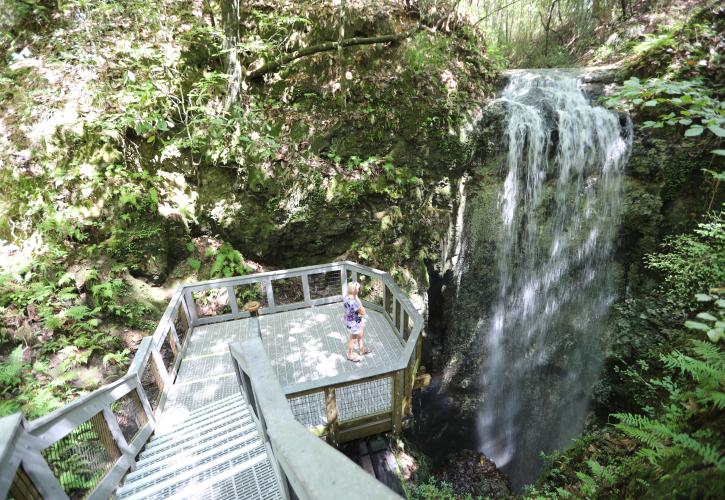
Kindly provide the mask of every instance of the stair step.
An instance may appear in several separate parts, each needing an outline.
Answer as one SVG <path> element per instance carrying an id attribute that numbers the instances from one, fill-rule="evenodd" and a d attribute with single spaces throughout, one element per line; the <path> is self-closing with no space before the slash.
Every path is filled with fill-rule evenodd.
<path id="1" fill-rule="evenodd" d="M 154 448 L 145 450 L 139 455 L 140 460 L 146 460 L 154 457 L 160 454 L 166 454 L 187 443 L 191 446 L 207 441 L 216 437 L 222 435 L 232 432 L 237 429 L 246 425 L 250 422 L 251 418 L 248 416 L 238 421 L 233 421 L 223 426 L 209 430 L 208 432 L 180 441 L 172 441 Z"/>
<path id="2" fill-rule="evenodd" d="M 267 458 L 265 445 L 258 439 L 255 443 L 244 446 L 240 445 L 238 449 L 226 448 L 217 456 L 209 457 L 205 463 L 191 463 L 183 464 L 172 470 L 164 470 L 122 486 L 118 491 L 117 498 L 147 498 L 157 494 L 162 498 L 173 495 L 178 490 L 192 483 L 198 483 L 204 481 L 240 464 L 245 463 L 252 464 Z"/>
<path id="3" fill-rule="evenodd" d="M 195 464 L 221 455 L 228 449 L 237 449 L 241 446 L 258 445 L 260 441 L 256 434 L 240 434 L 220 444 L 221 446 L 208 445 L 180 450 L 173 456 L 146 464 L 146 466 L 137 468 L 136 470 L 127 474 L 125 482 L 128 484 L 132 484 L 142 480 L 144 478 L 162 473 L 168 474 L 172 473 L 177 468 Z"/>
<path id="4" fill-rule="evenodd" d="M 217 412 L 199 416 L 193 419 L 185 419 L 165 430 L 155 433 L 151 440 L 152 441 L 161 439 L 171 434 L 193 427 L 197 426 L 201 423 L 207 422 L 213 420 L 217 420 L 225 416 L 233 414 L 246 414 L 247 411 L 244 405 L 238 404 L 235 406 L 231 406 L 221 409 Z M 161 422 L 160 426 L 164 427 L 164 422 Z"/>
<path id="5" fill-rule="evenodd" d="M 256 424 L 250 422 L 239 427 L 235 426 L 223 431 L 215 434 L 202 436 L 193 440 L 185 441 L 182 449 L 176 449 L 180 446 L 173 446 L 163 450 L 159 450 L 157 453 L 142 457 L 136 462 L 137 468 L 143 468 L 149 464 L 175 457 L 190 450 L 201 450 L 243 435 L 251 433 L 256 435 Z"/>
<path id="6" fill-rule="evenodd" d="M 240 415 L 232 413 L 217 420 L 211 420 L 203 424 L 201 424 L 167 434 L 158 439 L 150 440 L 145 449 L 150 450 L 160 446 L 164 446 L 166 443 L 182 441 L 208 432 L 218 427 L 223 426 L 235 421 L 239 421 L 247 417 L 247 414 Z"/>
<path id="7" fill-rule="evenodd" d="M 268 500 L 282 500 L 277 475 L 272 464 L 269 460 L 256 459 L 253 463 L 244 463 L 212 477 L 200 483 L 189 485 L 174 494 L 174 500 L 186 500 L 213 499 L 239 497 L 241 489 L 243 493 L 242 498 L 258 498 Z"/>
<path id="8" fill-rule="evenodd" d="M 233 403 L 243 401 L 243 397 L 240 392 L 220 399 L 201 407 L 191 411 L 189 415 L 196 415 L 201 414 L 208 413 L 209 410 L 213 410 Z"/>
<path id="9" fill-rule="evenodd" d="M 245 404 L 245 401 L 241 394 L 235 394 L 235 395 L 227 397 L 198 408 L 189 412 L 187 418 L 191 419 L 203 416 L 233 405 Z"/>

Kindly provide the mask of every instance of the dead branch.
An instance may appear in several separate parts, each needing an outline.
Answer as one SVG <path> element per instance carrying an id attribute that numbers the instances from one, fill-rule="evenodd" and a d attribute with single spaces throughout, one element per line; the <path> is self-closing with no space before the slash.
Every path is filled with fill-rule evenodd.
<path id="1" fill-rule="evenodd" d="M 339 41 L 332 41 L 301 49 L 285 54 L 278 59 L 247 72 L 247 78 L 251 80 L 257 79 L 268 73 L 273 72 L 285 65 L 297 59 L 318 53 L 328 51 L 333 51 L 343 47 L 359 45 L 367 45 L 393 42 L 408 38 L 420 30 L 421 26 L 419 25 L 413 29 L 400 33 L 389 34 L 372 37 L 358 37 L 346 39 Z"/>

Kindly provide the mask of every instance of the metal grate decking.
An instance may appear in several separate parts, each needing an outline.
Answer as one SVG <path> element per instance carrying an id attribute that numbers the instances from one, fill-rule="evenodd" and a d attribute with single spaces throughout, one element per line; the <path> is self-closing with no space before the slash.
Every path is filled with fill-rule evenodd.
<path id="1" fill-rule="evenodd" d="M 275 473 L 264 444 L 259 438 L 257 430 L 249 418 L 245 403 L 240 394 L 228 347 L 228 343 L 245 340 L 250 335 L 258 335 L 257 319 L 244 319 L 230 323 L 221 324 L 212 329 L 201 327 L 193 331 L 186 351 L 155 434 L 137 462 L 137 470 L 128 475 L 124 486 L 120 491 L 119 498 L 210 498 L 214 499 L 255 498 L 276 499 L 281 498 Z"/>
<path id="2" fill-rule="evenodd" d="M 349 362 L 346 358 L 347 335 L 342 319 L 343 312 L 341 302 L 317 307 L 296 310 L 259 317 L 262 339 L 269 359 L 283 387 L 315 380 L 320 380 L 342 374 L 351 374 L 372 368 L 394 364 L 401 354 L 404 347 L 384 317 L 376 311 L 369 311 L 364 340 L 365 345 L 371 349 L 372 353 L 363 357 L 362 361 L 358 363 Z"/>
<path id="3" fill-rule="evenodd" d="M 319 381 L 339 375 L 345 375 L 392 364 L 398 359 L 403 349 L 399 338 L 382 315 L 375 311 L 369 311 L 363 343 L 373 351 L 356 364 L 346 359 L 347 334 L 342 319 L 342 304 L 335 303 L 327 305 L 260 316 L 258 319 L 250 318 L 194 328 L 192 343 L 196 335 L 204 339 L 184 356 L 177 384 L 190 385 L 189 390 L 181 390 L 171 403 L 175 408 L 180 400 L 182 408 L 189 404 L 186 400 L 203 401 L 217 393 L 225 394 L 226 384 L 231 386 L 235 383 L 229 358 L 202 354 L 222 352 L 230 338 L 239 340 L 260 334 L 271 364 L 283 388 L 310 381 Z M 392 382 L 389 378 L 374 383 L 358 384 L 341 390 L 341 421 L 367 414 L 389 410 L 391 406 Z M 289 400 L 292 410 L 297 419 L 306 426 L 312 427 L 326 424 L 324 393 L 320 392 Z M 220 363 L 224 368 L 199 369 L 193 377 L 185 366 L 189 359 L 198 360 L 200 356 L 210 356 L 205 359 Z M 218 370 L 226 370 L 229 380 L 217 374 Z M 202 378 L 203 383 L 188 382 Z"/>
<path id="4" fill-rule="evenodd" d="M 326 305 L 195 327 L 191 333 L 188 345 L 156 431 L 156 438 L 150 441 L 151 449 L 143 453 L 137 471 L 128 476 L 134 481 L 123 486 L 124 497 L 161 498 L 168 496 L 207 498 L 279 498 L 279 492 L 271 463 L 253 428 L 243 434 L 233 429 L 248 427 L 243 399 L 228 405 L 240 392 L 228 347 L 229 343 L 260 336 L 271 364 L 283 387 L 345 375 L 394 363 L 403 350 L 402 343 L 383 316 L 376 311 L 369 311 L 365 334 L 365 345 L 373 351 L 355 364 L 346 359 L 347 334 L 342 321 L 342 307 L 340 303 Z M 374 412 L 391 410 L 392 378 L 384 378 L 338 389 L 339 418 L 344 421 Z M 324 425 L 326 421 L 324 392 L 320 392 L 290 399 L 290 407 L 298 421 L 309 427 Z M 175 463 L 174 476 L 163 470 L 166 463 Z M 211 423 L 196 416 L 200 411 L 210 416 Z M 145 495 L 147 487 L 152 487 L 153 494 Z M 207 470 L 193 472 L 204 465 Z M 188 439 L 188 449 L 182 448 Z"/>

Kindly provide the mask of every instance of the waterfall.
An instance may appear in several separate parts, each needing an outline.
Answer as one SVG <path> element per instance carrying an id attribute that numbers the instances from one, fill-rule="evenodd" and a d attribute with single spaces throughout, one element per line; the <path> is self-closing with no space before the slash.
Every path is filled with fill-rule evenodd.
<path id="1" fill-rule="evenodd" d="M 486 316 L 485 349 L 486 357 L 482 372 L 483 402 L 477 417 L 482 451 L 510 475 L 515 489 L 535 479 L 541 467 L 540 451 L 547 453 L 567 446 L 582 430 L 591 392 L 601 367 L 603 322 L 613 299 L 610 265 L 617 224 L 623 173 L 629 152 L 631 133 L 629 125 L 622 126 L 617 114 L 589 102 L 576 77 L 562 72 L 516 72 L 498 100 L 508 110 L 504 127 L 508 150 L 504 167 L 505 180 L 497 201 L 502 224 L 496 237 L 496 271 L 499 288 L 490 310 L 481 311 Z"/>

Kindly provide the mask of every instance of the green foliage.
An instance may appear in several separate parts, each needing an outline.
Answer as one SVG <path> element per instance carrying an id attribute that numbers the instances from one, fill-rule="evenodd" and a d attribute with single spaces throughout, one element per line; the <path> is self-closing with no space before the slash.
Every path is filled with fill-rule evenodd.
<path id="1" fill-rule="evenodd" d="M 713 342 L 719 342 L 720 339 L 725 338 L 725 300 L 716 295 L 704 294 L 697 294 L 696 297 L 699 302 L 712 303 L 710 311 L 704 311 L 697 314 L 696 317 L 699 321 L 689 320 L 685 322 L 685 327 L 694 330 L 705 332 L 709 340 Z"/>
<path id="2" fill-rule="evenodd" d="M 671 473 L 678 473 L 690 469 L 711 466 L 721 473 L 725 473 L 725 459 L 721 451 L 725 442 L 723 434 L 716 430 L 718 423 L 708 418 L 714 410 L 725 409 L 725 352 L 707 341 L 692 341 L 691 356 L 676 350 L 661 358 L 669 372 L 678 371 L 684 377 L 688 377 L 696 383 L 690 384 L 686 378 L 679 384 L 668 378 L 653 381 L 668 391 L 668 400 L 656 417 L 625 413 L 613 414 L 619 421 L 615 427 L 644 445 L 637 451 L 638 455 L 647 459 L 658 471 L 667 466 Z M 699 419 L 702 424 L 694 426 L 690 423 Z"/>
<path id="3" fill-rule="evenodd" d="M 118 352 L 112 353 L 108 353 L 103 356 L 102 361 L 104 366 L 111 364 L 123 366 L 127 366 L 130 361 L 130 352 L 128 349 L 124 349 Z"/>
<path id="4" fill-rule="evenodd" d="M 410 498 L 416 500 L 470 500 L 472 496 L 468 495 L 465 497 L 457 497 L 451 485 L 445 482 L 438 483 L 432 476 L 428 481 L 429 482 L 417 485 L 415 489 L 410 492 Z"/>
<path id="5" fill-rule="evenodd" d="M 604 101 L 607 106 L 626 109 L 665 108 L 656 119 L 643 122 L 642 127 L 660 128 L 666 125 L 674 126 L 679 125 L 687 127 L 684 133 L 684 137 L 698 137 L 706 130 L 718 139 L 725 137 L 725 102 L 711 96 L 712 91 L 706 87 L 701 79 L 689 81 L 670 81 L 659 78 L 652 78 L 642 82 L 635 76 L 624 82 L 623 86 Z"/>
<path id="6" fill-rule="evenodd" d="M 245 265 L 243 256 L 239 251 L 235 250 L 232 246 L 225 242 L 219 248 L 215 253 L 215 257 L 214 262 L 210 270 L 211 277 L 223 277 L 242 276 L 249 273 L 251 269 Z"/>
<path id="7" fill-rule="evenodd" d="M 0 365 L 0 384 L 3 388 L 3 392 L 5 392 L 12 388 L 17 387 L 21 381 L 22 358 L 23 352 L 23 347 L 18 345 L 11 353 Z"/>
<path id="8" fill-rule="evenodd" d="M 674 303 L 692 304 L 694 295 L 702 290 L 703 284 L 710 283 L 718 284 L 725 283 L 725 224 L 722 219 L 723 213 L 712 214 L 709 222 L 700 224 L 692 235 L 684 234 L 670 238 L 662 245 L 665 252 L 647 255 L 645 261 L 648 267 L 660 273 L 664 278 L 661 288 L 663 296 Z"/>
<path id="9" fill-rule="evenodd" d="M 422 31 L 413 36 L 406 48 L 403 57 L 406 65 L 410 67 L 414 73 L 421 75 L 430 73 L 437 74 L 445 68 L 450 58 L 449 54 L 450 50 L 449 42 L 446 38 L 434 36 L 424 31 Z"/>
<path id="10" fill-rule="evenodd" d="M 645 34 L 643 38 L 632 45 L 629 51 L 635 56 L 626 64 L 628 72 L 639 75 L 660 76 L 672 80 L 689 80 L 703 77 L 707 79 L 717 81 L 716 76 L 720 62 L 718 53 L 716 48 L 719 40 L 719 34 L 722 30 L 722 19 L 717 8 L 717 2 L 706 2 L 691 11 L 688 17 L 682 22 L 659 24 L 654 32 Z"/>

